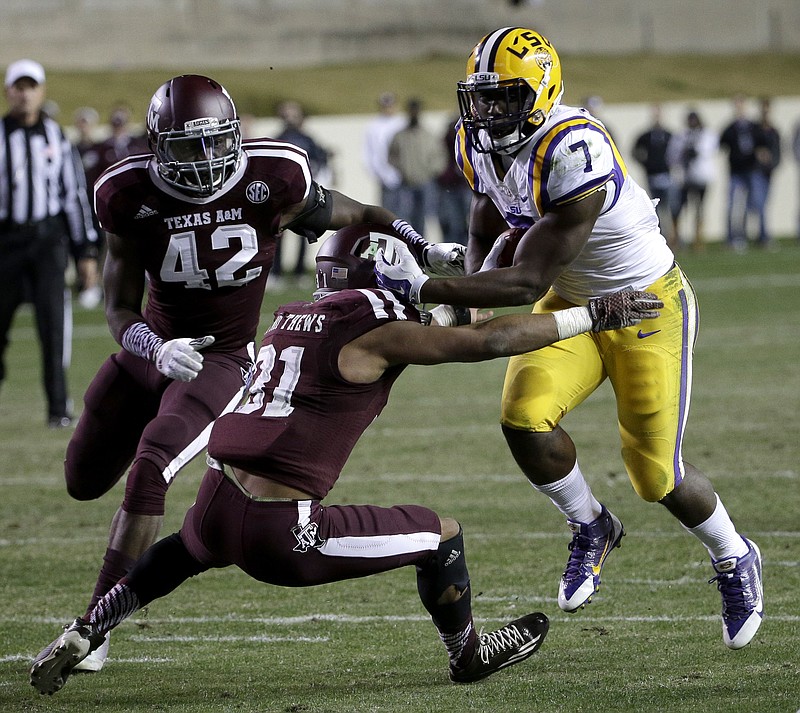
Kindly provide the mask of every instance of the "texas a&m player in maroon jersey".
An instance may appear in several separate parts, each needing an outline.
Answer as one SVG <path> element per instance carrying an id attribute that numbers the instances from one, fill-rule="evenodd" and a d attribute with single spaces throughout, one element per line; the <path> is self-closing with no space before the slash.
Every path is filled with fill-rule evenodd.
<path id="1" fill-rule="evenodd" d="M 393 385 L 407 365 L 479 361 L 529 351 L 585 331 L 616 328 L 657 316 L 662 303 L 646 292 L 617 293 L 556 314 L 508 315 L 453 329 L 443 325 L 469 321 L 469 313 L 442 306 L 434 309 L 435 326 L 426 326 L 426 315 L 386 290 L 376 289 L 373 255 L 402 262 L 415 259 L 394 231 L 375 224 L 340 229 L 323 244 L 317 255 L 317 290 L 314 302 L 296 302 L 280 307 L 264 337 L 239 405 L 215 421 L 208 445 L 209 468 L 180 531 L 151 546 L 129 573 L 83 618 L 78 618 L 37 657 L 31 669 L 31 684 L 43 694 L 59 691 L 75 666 L 100 645 L 106 632 L 145 605 L 207 569 L 235 565 L 260 582 L 293 587 L 315 585 L 374 574 L 409 565 L 416 566 L 418 591 L 448 653 L 450 680 L 459 683 L 473 682 L 527 658 L 540 648 L 550 624 L 543 613 L 528 614 L 491 633 L 476 635 L 460 523 L 422 506 L 322 505 L 358 440 L 384 408 Z"/>
<path id="2" fill-rule="evenodd" d="M 85 409 L 67 451 L 65 469 L 68 492 L 79 501 L 102 497 L 129 469 L 124 499 L 112 523 L 109 544 L 89 608 L 119 580 L 157 536 L 163 517 L 166 490 L 179 470 L 205 447 L 211 422 L 233 406 L 250 363 L 248 347 L 255 338 L 267 277 L 272 265 L 276 239 L 287 227 L 313 240 L 327 230 L 366 221 L 395 226 L 409 236 L 419 260 L 434 272 L 458 270 L 463 263 L 463 248 L 428 244 L 412 228 L 381 207 L 365 205 L 315 184 L 305 151 L 290 144 L 264 138 L 243 142 L 235 105 L 224 88 L 208 77 L 184 74 L 168 81 L 153 94 L 147 116 L 147 132 L 152 153 L 128 157 L 106 170 L 95 183 L 95 208 L 109 239 L 104 275 L 106 314 L 111 333 L 123 348 L 104 363 L 85 393 Z M 98 671 L 108 650 L 106 644 L 82 664 L 83 671 Z"/>

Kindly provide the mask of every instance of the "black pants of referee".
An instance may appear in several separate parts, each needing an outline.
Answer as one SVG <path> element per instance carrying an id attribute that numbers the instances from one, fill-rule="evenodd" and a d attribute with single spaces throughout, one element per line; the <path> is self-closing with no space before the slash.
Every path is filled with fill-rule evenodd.
<path id="1" fill-rule="evenodd" d="M 60 218 L 53 218 L 26 226 L 0 227 L 0 384 L 5 378 L 5 353 L 9 343 L 9 335 L 15 312 L 27 298 L 33 303 L 37 330 L 41 348 L 43 384 L 48 405 L 48 419 L 50 423 L 69 416 L 65 361 L 65 273 L 68 257 L 68 241 L 64 221 Z"/>

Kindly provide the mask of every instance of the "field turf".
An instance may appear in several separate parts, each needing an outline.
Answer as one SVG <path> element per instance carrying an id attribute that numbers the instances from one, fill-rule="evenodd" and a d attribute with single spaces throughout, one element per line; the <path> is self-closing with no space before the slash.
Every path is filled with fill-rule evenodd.
<path id="1" fill-rule="evenodd" d="M 581 464 L 598 497 L 622 518 L 628 533 L 605 567 L 603 587 L 588 608 L 571 616 L 560 612 L 554 599 L 570 536 L 558 511 L 528 486 L 508 454 L 497 423 L 504 362 L 411 368 L 396 386 L 388 407 L 359 444 L 329 502 L 391 504 L 417 501 L 459 519 L 464 526 L 477 625 L 489 629 L 529 611 L 544 611 L 551 619 L 551 632 L 541 651 L 528 661 L 472 686 L 456 687 L 447 682 L 445 653 L 417 598 L 413 569 L 310 589 L 281 589 L 258 584 L 233 568 L 204 574 L 136 615 L 113 633 L 110 660 L 100 674 L 76 676 L 53 698 L 40 697 L 28 684 L 28 662 L 86 605 L 105 547 L 109 522 L 122 497 L 122 483 L 102 500 L 83 504 L 69 499 L 63 486 L 62 461 L 69 432 L 47 430 L 39 377 L 39 354 L 30 312 L 23 310 L 15 322 L 0 407 L 0 711 L 124 711 L 328 713 L 343 711 L 531 713 L 680 711 L 684 713 L 792 713 L 800 707 L 800 653 L 797 596 L 800 586 L 800 356 L 800 246 L 784 241 L 779 251 L 736 255 L 712 245 L 705 254 L 679 256 L 699 295 L 702 322 L 696 351 L 693 402 L 685 443 L 685 458 L 709 474 L 739 529 L 760 544 L 764 562 L 767 618 L 752 645 L 730 652 L 722 643 L 717 594 L 705 550 L 658 505 L 644 503 L 634 493 L 620 463 L 612 394 L 606 386 L 563 422 L 578 444 Z M 99 364 L 115 348 L 100 311 L 77 311 L 70 386 L 77 403 Z M 184 470 L 169 493 L 164 535 L 177 530 L 204 468 L 198 460 Z M 278 303 L 300 295 L 297 291 L 267 293 L 263 321 Z"/>

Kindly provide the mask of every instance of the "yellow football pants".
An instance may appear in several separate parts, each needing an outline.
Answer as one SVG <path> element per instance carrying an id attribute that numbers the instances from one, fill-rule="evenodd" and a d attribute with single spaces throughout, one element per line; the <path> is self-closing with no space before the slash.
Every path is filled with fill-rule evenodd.
<path id="1" fill-rule="evenodd" d="M 628 328 L 598 333 L 585 333 L 533 352 L 510 358 L 503 390 L 501 421 L 507 427 L 530 432 L 549 432 L 556 426 L 564 415 L 580 404 L 608 377 L 615 393 L 622 457 L 629 477 L 639 497 L 652 502 L 659 501 L 683 479 L 682 440 L 690 402 L 693 349 L 698 327 L 698 316 L 695 292 L 677 264 L 669 272 L 646 289 L 657 294 L 664 304 L 659 317 Z M 573 306 L 551 291 L 532 309 L 536 313 L 550 312 Z"/>

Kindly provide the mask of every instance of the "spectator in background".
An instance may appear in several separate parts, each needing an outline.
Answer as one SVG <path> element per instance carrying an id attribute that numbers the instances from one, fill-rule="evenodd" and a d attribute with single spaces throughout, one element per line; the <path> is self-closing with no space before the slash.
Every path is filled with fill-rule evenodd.
<path id="1" fill-rule="evenodd" d="M 434 181 L 444 168 L 446 161 L 445 152 L 440 139 L 430 132 L 420 121 L 421 103 L 419 99 L 413 98 L 407 102 L 407 124 L 392 137 L 389 148 L 388 161 L 398 172 L 401 179 L 399 191 L 399 204 L 398 215 L 423 231 L 429 206 L 433 206 L 433 197 L 435 189 Z"/>
<path id="2" fill-rule="evenodd" d="M 690 243 L 695 251 L 702 251 L 704 247 L 704 205 L 707 187 L 716 177 L 716 161 L 718 149 L 718 136 L 714 131 L 704 125 L 698 113 L 693 110 L 688 112 L 686 120 L 686 129 L 673 136 L 667 149 L 667 162 L 677 175 L 678 195 L 673 206 L 673 223 L 676 229 L 676 242 L 679 246 L 689 241 L 682 241 L 680 235 L 681 215 L 685 207 L 690 206 L 693 212 L 693 230 Z"/>
<path id="3" fill-rule="evenodd" d="M 76 137 L 73 143 L 79 154 L 84 165 L 85 171 L 93 169 L 96 162 L 96 133 L 99 123 L 99 115 L 96 109 L 92 107 L 80 107 L 74 114 L 73 124 L 76 133 Z M 84 162 L 84 156 L 88 156 L 88 161 Z"/>
<path id="4" fill-rule="evenodd" d="M 767 205 L 773 171 L 778 165 L 781 159 L 781 140 L 779 132 L 773 124 L 770 115 L 771 103 L 769 98 L 762 98 L 760 102 L 760 119 L 757 125 L 759 133 L 756 149 L 756 165 L 753 173 L 751 197 L 751 207 L 758 219 L 758 246 L 764 248 L 773 248 L 772 237 L 767 226 Z"/>
<path id="5" fill-rule="evenodd" d="M 673 218 L 673 204 L 676 200 L 675 189 L 667 158 L 667 150 L 672 134 L 662 124 L 662 107 L 657 103 L 652 106 L 652 118 L 650 127 L 636 138 L 633 149 L 633 156 L 642 166 L 646 174 L 648 189 L 651 198 L 658 201 L 656 209 L 663 234 L 671 248 L 678 247 L 677 231 Z"/>
<path id="6" fill-rule="evenodd" d="M 95 149 L 98 159 L 94 171 L 87 174 L 88 184 L 93 185 L 97 177 L 109 167 L 122 159 L 132 155 L 151 152 L 146 137 L 142 134 L 135 133 L 131 126 L 131 108 L 124 104 L 118 104 L 112 110 L 109 117 L 110 136 L 96 145 Z"/>
<path id="7" fill-rule="evenodd" d="M 284 101 L 279 105 L 277 113 L 283 124 L 281 130 L 276 139 L 299 147 L 306 151 L 315 180 L 328 188 L 333 177 L 329 166 L 330 152 L 321 146 L 308 134 L 302 128 L 306 117 L 302 107 L 297 101 Z M 283 273 L 282 262 L 282 247 L 288 235 L 294 235 L 297 239 L 297 254 L 292 272 L 293 277 L 300 281 L 305 273 L 306 239 L 287 230 L 276 243 L 276 250 L 271 274 L 272 288 L 278 286 Z"/>
<path id="8" fill-rule="evenodd" d="M 467 245 L 469 212 L 472 196 L 472 192 L 456 163 L 453 149 L 455 142 L 457 121 L 461 118 L 457 116 L 450 120 L 443 138 L 445 161 L 444 168 L 436 180 L 438 191 L 438 218 L 443 241 Z"/>
<path id="9" fill-rule="evenodd" d="M 102 233 L 93 208 L 93 185 L 87 177 L 97 175 L 98 156 L 96 134 L 99 122 L 99 113 L 92 107 L 81 107 L 75 113 L 73 121 L 76 137 L 73 143 L 73 149 L 83 174 L 82 179 L 83 189 L 86 194 L 86 199 L 91 211 L 94 228 L 99 237 Z M 79 274 L 76 279 L 79 305 L 85 309 L 92 309 L 98 306 L 102 299 L 102 290 L 98 281 L 94 284 L 87 286 L 83 285 Z M 98 243 L 98 254 L 102 246 Z"/>
<path id="10" fill-rule="evenodd" d="M 131 108 L 123 103 L 119 103 L 112 108 L 109 117 L 110 136 L 95 144 L 94 147 L 85 152 L 83 163 L 86 173 L 86 181 L 91 196 L 96 179 L 108 168 L 124 158 L 132 155 L 150 153 L 150 148 L 145 135 L 134 132 L 131 125 Z M 86 309 L 96 308 L 102 302 L 102 289 L 99 283 L 95 287 L 87 288 L 81 286 L 79 294 L 79 304 Z M 98 247 L 102 253 L 105 242 L 102 238 Z M 105 235 L 96 223 L 101 238 Z M 93 164 L 88 169 L 87 164 Z"/>
<path id="11" fill-rule="evenodd" d="M 47 423 L 52 428 L 69 427 L 72 421 L 71 401 L 68 396 L 66 370 L 69 361 L 71 340 L 71 308 L 66 291 L 66 272 L 70 251 L 76 261 L 78 273 L 85 285 L 94 285 L 97 279 L 97 234 L 94 228 L 80 169 L 71 145 L 60 126 L 43 112 L 45 97 L 45 71 L 39 63 L 29 59 L 21 59 L 8 66 L 5 77 L 5 93 L 9 110 L 0 123 L 0 220 L 0 383 L 5 377 L 4 357 L 15 312 L 24 300 L 29 299 L 33 304 L 43 363 L 43 383 L 48 406 Z"/>
<path id="12" fill-rule="evenodd" d="M 752 189 L 754 172 L 756 168 L 756 150 L 759 131 L 756 123 L 746 117 L 746 98 L 742 95 L 738 95 L 733 99 L 734 113 L 734 120 L 722 131 L 719 144 L 727 153 L 729 169 L 729 183 L 727 217 L 727 245 L 738 252 L 743 252 L 747 246 L 747 218 L 749 208 L 752 204 Z"/>
<path id="13" fill-rule="evenodd" d="M 382 207 L 396 214 L 400 214 L 399 201 L 401 177 L 399 171 L 388 162 L 389 146 L 393 137 L 405 124 L 404 118 L 397 113 L 396 96 L 387 91 L 378 98 L 379 114 L 370 121 L 366 128 L 363 159 L 366 169 L 379 185 L 380 195 L 379 200 Z"/>

